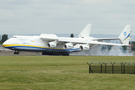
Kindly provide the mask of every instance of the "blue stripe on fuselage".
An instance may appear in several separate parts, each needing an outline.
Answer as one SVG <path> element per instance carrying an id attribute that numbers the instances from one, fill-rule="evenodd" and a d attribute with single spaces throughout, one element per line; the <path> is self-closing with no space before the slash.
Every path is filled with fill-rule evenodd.
<path id="1" fill-rule="evenodd" d="M 10 46 L 8 47 L 4 47 L 6 48 L 14 50 L 27 51 L 31 51 L 42 52 L 46 50 L 50 50 L 59 51 L 70 51 L 68 52 L 78 51 L 79 49 L 80 48 L 72 49 L 59 49 L 55 48 L 57 49 L 52 48 L 54 49 L 50 48 L 42 48 L 38 47 L 24 46 Z"/>

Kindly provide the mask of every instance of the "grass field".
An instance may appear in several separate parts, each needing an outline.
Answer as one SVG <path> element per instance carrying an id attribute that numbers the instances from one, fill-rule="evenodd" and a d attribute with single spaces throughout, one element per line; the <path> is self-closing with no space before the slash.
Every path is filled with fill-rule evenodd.
<path id="1" fill-rule="evenodd" d="M 111 56 L 113 57 L 107 56 L 57 56 L 0 56 L 0 90 L 135 90 L 135 75 L 133 74 L 89 74 L 88 67 L 89 66 L 85 63 L 88 62 L 92 62 L 96 63 L 101 62 L 109 62 L 107 63 L 114 62 L 118 63 L 123 62 L 128 62 L 130 63 L 135 62 L 135 57 L 128 57 L 124 56 L 119 57 Z"/>

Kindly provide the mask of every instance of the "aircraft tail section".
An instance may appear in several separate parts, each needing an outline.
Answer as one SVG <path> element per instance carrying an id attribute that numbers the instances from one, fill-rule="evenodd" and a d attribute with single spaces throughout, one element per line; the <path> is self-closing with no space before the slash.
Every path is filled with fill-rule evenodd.
<path id="1" fill-rule="evenodd" d="M 130 25 L 126 25 L 126 26 L 119 36 L 118 38 L 119 38 L 123 45 L 124 44 L 129 44 L 129 40 L 131 39 L 130 36 Z"/>
<path id="2" fill-rule="evenodd" d="M 78 36 L 80 38 L 85 38 L 89 37 L 92 24 L 91 26 L 91 24 L 87 24 L 86 26 L 81 32 Z"/>

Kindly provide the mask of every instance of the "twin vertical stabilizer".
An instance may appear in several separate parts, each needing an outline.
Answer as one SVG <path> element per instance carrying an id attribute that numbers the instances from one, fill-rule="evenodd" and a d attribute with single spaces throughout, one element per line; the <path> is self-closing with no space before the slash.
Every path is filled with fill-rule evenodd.
<path id="1" fill-rule="evenodd" d="M 86 26 L 81 32 L 78 36 L 80 38 L 88 38 L 90 34 L 91 27 L 92 25 L 91 24 L 87 24 Z"/>
<path id="2" fill-rule="evenodd" d="M 119 36 L 118 38 L 119 38 L 123 45 L 124 44 L 129 44 L 129 40 L 131 39 L 130 36 L 130 25 L 126 25 L 126 26 Z"/>

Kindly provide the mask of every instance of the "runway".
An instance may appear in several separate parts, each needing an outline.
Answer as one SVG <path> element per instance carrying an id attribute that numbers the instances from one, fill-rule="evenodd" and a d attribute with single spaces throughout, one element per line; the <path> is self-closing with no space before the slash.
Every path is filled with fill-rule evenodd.
<path id="1" fill-rule="evenodd" d="M 13 50 L 5 49 L 1 44 L 0 46 L 0 51 L 11 51 Z"/>

